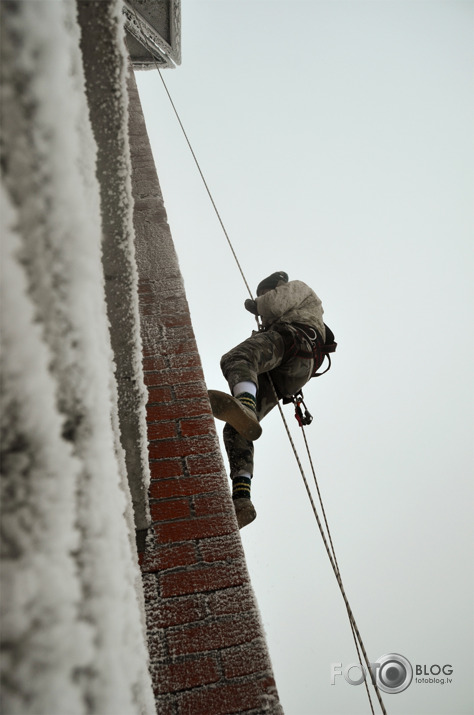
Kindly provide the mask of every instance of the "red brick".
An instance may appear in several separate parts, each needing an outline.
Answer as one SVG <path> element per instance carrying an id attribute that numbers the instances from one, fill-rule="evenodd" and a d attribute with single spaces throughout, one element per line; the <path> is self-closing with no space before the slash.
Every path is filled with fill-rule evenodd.
<path id="1" fill-rule="evenodd" d="M 180 437 L 173 439 L 153 441 L 149 443 L 149 454 L 151 459 L 157 459 L 175 457 L 184 457 L 195 454 L 200 454 L 207 452 L 211 452 L 215 447 L 215 437 Z"/>
<path id="2" fill-rule="evenodd" d="M 187 344 L 188 348 L 192 343 L 196 344 L 195 335 L 191 325 L 176 327 L 168 326 L 166 332 L 166 345 L 169 346 L 168 351 L 171 353 L 176 353 L 174 346 L 176 343 Z"/>
<path id="3" fill-rule="evenodd" d="M 246 682 L 244 687 L 242 683 L 234 684 L 217 684 L 213 686 L 209 685 L 200 689 L 185 691 L 177 698 L 178 708 L 178 715 L 231 715 L 243 713 L 249 710 L 254 710 L 259 713 L 270 712 L 274 711 L 278 701 L 274 683 L 270 677 L 256 681 Z"/>
<path id="4" fill-rule="evenodd" d="M 148 378 L 147 373 L 151 372 L 162 371 L 166 369 L 167 365 L 164 356 L 160 355 L 145 355 L 144 351 L 144 357 L 142 363 L 143 369 L 145 373 L 145 380 L 146 384 L 150 384 L 147 382 Z"/>
<path id="5" fill-rule="evenodd" d="M 142 578 L 143 590 L 145 602 L 151 602 L 155 601 L 158 597 L 158 581 L 156 575 L 153 573 L 142 573 Z"/>
<path id="6" fill-rule="evenodd" d="M 189 313 L 171 313 L 169 314 L 161 314 L 160 319 L 160 323 L 165 327 L 172 327 L 191 326 L 191 319 Z"/>
<path id="7" fill-rule="evenodd" d="M 197 559 L 195 543 L 191 542 L 187 542 L 177 545 L 157 545 L 155 541 L 154 547 L 147 546 L 143 559 L 141 570 L 143 574 L 159 572 L 167 569 L 191 565 L 196 563 Z"/>
<path id="8" fill-rule="evenodd" d="M 154 630 L 152 637 L 148 637 L 148 649 L 151 662 L 152 660 L 160 660 L 167 656 L 165 646 L 166 644 L 164 631 L 158 631 Z M 147 603 L 145 606 L 145 613 L 147 613 L 154 609 L 154 604 Z M 150 630 L 147 635 L 151 635 Z"/>
<path id="9" fill-rule="evenodd" d="M 208 684 L 217 682 L 220 677 L 217 662 L 215 657 L 207 656 L 192 660 L 188 659 L 179 663 L 165 664 L 159 667 L 159 676 L 155 681 L 155 694 L 162 694 L 168 692 L 174 692 Z"/>
<path id="10" fill-rule="evenodd" d="M 144 382 L 147 387 L 159 386 L 168 384 L 167 376 L 167 372 L 165 367 L 163 358 L 163 369 L 160 371 L 152 371 L 144 372 Z"/>
<path id="11" fill-rule="evenodd" d="M 169 652 L 173 655 L 181 655 L 222 649 L 252 641 L 260 635 L 260 622 L 253 614 L 246 614 L 240 617 L 236 616 L 219 619 L 214 619 L 206 623 L 187 625 L 168 629 L 166 635 Z"/>
<path id="12" fill-rule="evenodd" d="M 175 519 L 182 519 L 188 517 L 190 514 L 190 506 L 189 499 L 183 499 L 185 498 L 166 501 L 152 502 L 150 504 L 150 513 L 153 521 L 167 521 Z"/>
<path id="13" fill-rule="evenodd" d="M 185 570 L 162 573 L 160 576 L 160 582 L 163 596 L 166 597 L 201 592 L 212 591 L 242 584 L 248 580 L 248 576 L 245 570 L 238 561 L 233 563 L 207 565 Z"/>
<path id="14" fill-rule="evenodd" d="M 192 436 L 214 434 L 215 432 L 215 427 L 214 418 L 210 415 L 204 415 L 197 418 L 189 419 L 184 419 L 180 421 L 181 434 L 184 436 Z"/>
<path id="15" fill-rule="evenodd" d="M 161 322 L 161 312 L 159 304 L 154 296 L 148 296 L 144 297 L 140 297 L 139 305 L 140 318 L 155 317 Z"/>
<path id="16" fill-rule="evenodd" d="M 201 362 L 198 352 L 195 353 L 186 353 L 179 355 L 170 355 L 170 368 L 178 368 L 201 367 Z"/>
<path id="17" fill-rule="evenodd" d="M 150 486 L 150 497 L 155 498 L 167 498 L 177 496 L 187 496 L 214 491 L 220 482 L 220 477 L 183 477 L 179 478 L 179 474 L 177 479 L 166 479 L 157 481 L 152 480 Z M 160 462 L 155 462 L 154 464 L 160 464 Z M 175 464 L 176 460 L 172 462 Z"/>
<path id="18" fill-rule="evenodd" d="M 234 557 L 236 556 L 244 558 L 242 543 L 237 530 L 228 536 L 217 539 L 202 540 L 199 544 L 200 553 L 204 561 L 209 562 L 226 560 L 230 556 Z"/>
<path id="19" fill-rule="evenodd" d="M 158 387 L 148 387 L 148 404 L 159 403 L 167 403 L 173 400 L 173 396 L 171 387 L 167 386 L 160 386 Z"/>
<path id="20" fill-rule="evenodd" d="M 263 638 L 259 638 L 254 641 L 238 647 L 222 651 L 221 656 L 225 677 L 229 679 L 260 672 L 264 673 L 270 669 L 270 665 L 266 650 L 266 646 Z"/>
<path id="21" fill-rule="evenodd" d="M 151 630 L 160 629 L 194 623 L 204 620 L 207 616 L 207 609 L 204 595 L 185 596 L 187 597 L 161 599 L 152 610 L 148 610 L 147 619 L 148 626 Z"/>
<path id="22" fill-rule="evenodd" d="M 177 477 L 183 474 L 184 468 L 183 461 L 180 459 L 172 459 L 170 460 L 162 460 L 150 462 L 151 481 L 150 490 L 161 480 L 171 477 Z M 155 497 L 165 496 L 161 494 L 153 493 Z M 166 496 L 173 496 L 171 494 Z"/>
<path id="23" fill-rule="evenodd" d="M 193 335 L 189 339 L 184 336 L 181 336 L 177 339 L 172 340 L 168 339 L 166 340 L 167 350 L 168 354 L 173 355 L 179 355 L 187 353 L 198 353 L 196 342 Z"/>
<path id="24" fill-rule="evenodd" d="M 148 423 L 147 433 L 149 441 L 171 438 L 178 436 L 178 421 L 168 421 L 170 422 Z"/>
<path id="25" fill-rule="evenodd" d="M 153 404 L 147 406 L 147 415 L 148 421 L 166 421 L 179 418 L 184 418 L 210 414 L 210 407 L 207 398 L 190 402 L 177 402 L 169 404 Z"/>
<path id="26" fill-rule="evenodd" d="M 140 317 L 147 318 L 153 315 L 159 315 L 160 309 L 155 297 L 151 294 L 145 294 L 139 296 L 139 309 Z"/>
<path id="27" fill-rule="evenodd" d="M 230 516 L 234 513 L 229 492 L 220 491 L 202 496 L 196 496 L 194 500 L 194 511 L 197 516 L 203 516 L 211 514 L 215 514 L 224 512 Z"/>
<path id="28" fill-rule="evenodd" d="M 176 715 L 175 702 L 178 700 L 179 696 L 170 695 L 162 696 L 156 695 L 155 700 L 156 712 L 160 715 Z M 155 683 L 159 681 L 160 675 L 160 670 L 159 665 L 155 667 L 152 663 L 150 670 L 152 677 L 152 682 Z"/>
<path id="29" fill-rule="evenodd" d="M 159 306 L 156 306 L 156 296 L 151 292 L 144 292 L 139 290 L 139 300 L 140 314 L 143 309 L 150 305 L 155 304 L 155 309 L 159 308 Z"/>
<path id="30" fill-rule="evenodd" d="M 196 562 L 196 548 L 194 543 L 184 543 L 177 546 L 174 545 L 160 546 L 160 565 L 162 570 L 184 566 L 192 564 Z"/>
<path id="31" fill-rule="evenodd" d="M 175 390 L 176 398 L 180 400 L 183 399 L 190 399 L 206 397 L 207 393 L 206 387 L 204 383 L 200 381 L 200 382 L 191 383 L 183 385 L 176 385 Z"/>
<path id="32" fill-rule="evenodd" d="M 235 522 L 224 515 L 222 516 L 217 516 L 194 518 L 184 521 L 179 521 L 160 523 L 154 524 L 153 529 L 161 543 L 178 542 L 224 535 L 231 533 L 235 528 Z"/>
<path id="33" fill-rule="evenodd" d="M 186 369 L 176 368 L 173 369 L 173 385 L 184 384 L 196 382 L 203 380 L 203 373 L 202 368 L 196 368 L 190 368 Z"/>
<path id="34" fill-rule="evenodd" d="M 215 616 L 221 616 L 233 614 L 241 614 L 244 608 L 248 609 L 256 607 L 254 595 L 249 583 L 244 583 L 243 585 L 226 589 L 222 589 L 213 593 L 207 594 L 207 602 L 211 613 Z"/>
<path id="35" fill-rule="evenodd" d="M 161 225 L 160 239 L 165 247 L 158 257 L 158 264 L 150 277 L 149 266 L 142 262 L 139 298 L 142 327 L 145 382 L 150 391 L 148 413 L 152 458 L 150 464 L 152 479 L 150 490 L 153 514 L 168 521 L 155 524 L 150 531 L 143 560 L 146 600 L 151 673 L 156 691 L 156 706 L 161 715 L 224 715 L 275 711 L 270 701 L 272 681 L 253 668 L 247 672 L 242 655 L 245 651 L 261 666 L 255 643 L 263 642 L 261 625 L 255 608 L 242 548 L 232 509 L 219 443 L 216 437 L 202 368 L 182 279 L 166 224 L 166 217 L 152 160 L 144 162 L 143 148 L 132 141 L 133 159 L 140 171 L 134 173 L 134 190 L 143 240 L 149 239 L 149 225 Z M 134 124 L 135 137 L 144 133 L 143 117 L 137 110 Z M 189 589 L 184 594 L 163 596 L 182 588 Z M 144 184 L 153 180 L 152 189 Z M 237 679 L 230 683 L 224 680 L 233 677 Z"/>
<path id="36" fill-rule="evenodd" d="M 220 452 L 204 456 L 200 455 L 196 456 L 186 456 L 186 462 L 190 475 L 218 473 L 222 473 L 223 467 L 222 457 Z"/>
<path id="37" fill-rule="evenodd" d="M 151 281 L 144 279 L 140 279 L 138 283 L 138 290 L 139 294 L 153 293 L 153 287 Z"/>
<path id="38" fill-rule="evenodd" d="M 189 308 L 187 300 L 181 289 L 171 292 L 167 295 L 160 294 L 160 304 L 164 313 L 189 313 Z"/>
<path id="39" fill-rule="evenodd" d="M 162 356 L 162 350 L 161 345 L 158 345 L 157 341 L 153 339 L 148 339 L 148 341 L 146 337 L 142 337 L 142 354 L 144 358 L 149 358 L 158 357 Z"/>

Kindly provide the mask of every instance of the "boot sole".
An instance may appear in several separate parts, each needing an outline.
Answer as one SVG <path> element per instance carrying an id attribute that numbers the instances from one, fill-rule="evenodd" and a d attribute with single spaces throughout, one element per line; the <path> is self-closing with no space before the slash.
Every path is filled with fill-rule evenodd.
<path id="1" fill-rule="evenodd" d="M 239 529 L 241 529 L 255 520 L 257 515 L 254 507 L 252 503 L 249 499 L 240 498 L 234 500 L 234 506 Z"/>
<path id="2" fill-rule="evenodd" d="M 215 390 L 209 390 L 208 393 L 211 405 L 212 412 L 215 418 L 225 421 L 229 424 L 241 435 L 246 439 L 250 441 L 255 441 L 262 435 L 262 429 L 256 418 L 236 399 L 226 393 Z"/>

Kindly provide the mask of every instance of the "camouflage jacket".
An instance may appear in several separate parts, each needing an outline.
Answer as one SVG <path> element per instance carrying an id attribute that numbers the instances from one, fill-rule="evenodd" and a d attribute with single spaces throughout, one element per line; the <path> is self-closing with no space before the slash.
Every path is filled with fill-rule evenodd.
<path id="1" fill-rule="evenodd" d="M 294 324 L 294 323 L 308 325 L 316 328 L 324 340 L 326 331 L 323 320 L 323 312 L 322 302 L 312 289 L 302 281 L 294 280 L 279 286 L 256 298 L 257 313 L 261 316 L 263 328 L 267 328 L 277 323 Z"/>

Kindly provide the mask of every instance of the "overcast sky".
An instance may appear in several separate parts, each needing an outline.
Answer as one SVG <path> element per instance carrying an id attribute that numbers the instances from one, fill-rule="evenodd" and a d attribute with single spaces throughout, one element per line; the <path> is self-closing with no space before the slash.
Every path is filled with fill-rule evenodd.
<path id="1" fill-rule="evenodd" d="M 338 347 L 331 372 L 309 384 L 303 392 L 314 420 L 307 433 L 345 586 L 371 662 L 392 651 L 404 655 L 414 666 L 452 665 L 452 683 L 412 683 L 404 693 L 383 695 L 391 715 L 465 715 L 472 713 L 473 631 L 472 611 L 473 355 L 474 42 L 473 1 L 305 0 L 182 0 L 182 66 L 163 73 L 252 290 L 265 275 L 280 269 L 310 284 L 324 302 L 325 319 L 336 335 Z M 364 686 L 350 686 L 341 675 L 331 685 L 331 663 L 347 665 L 357 660 L 345 609 L 277 409 L 263 423 L 264 433 L 257 443 L 253 496 L 258 520 L 241 532 L 251 577 L 265 627 L 281 700 L 287 715 L 356 715 L 370 712 Z M 222 354 L 249 335 L 255 324 L 243 307 L 247 292 L 155 70 L 137 75 L 169 220 L 180 262 L 208 388 L 227 389 L 218 365 Z M 290 406 L 284 408 L 301 455 L 305 448 Z"/>

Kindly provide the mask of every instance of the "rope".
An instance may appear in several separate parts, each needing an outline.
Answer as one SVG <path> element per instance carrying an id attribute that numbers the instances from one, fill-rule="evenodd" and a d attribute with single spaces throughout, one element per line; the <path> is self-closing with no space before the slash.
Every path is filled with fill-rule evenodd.
<path id="1" fill-rule="evenodd" d="M 311 468 L 324 522 L 335 566 L 340 578 L 340 572 L 331 535 L 319 486 L 314 467 L 313 462 L 305 432 L 304 425 L 300 425 L 302 430 L 303 437 L 309 461 Z M 354 624 L 348 612 L 348 614 L 353 638 L 358 658 L 359 664 L 361 668 L 361 672 L 363 672 L 362 658 Z M 374 711 L 371 697 L 366 677 L 364 683 L 371 710 L 374 715 Z M 382 703 L 381 702 L 382 709 L 385 714 L 385 711 Z M 379 689 L 375 686 L 377 690 Z"/>
<path id="2" fill-rule="evenodd" d="M 254 297 L 250 288 L 231 241 L 215 202 L 200 165 L 176 107 L 163 77 L 155 56 L 151 50 L 134 6 L 132 5 L 134 16 L 141 35 L 143 43 L 148 51 L 158 73 L 182 132 L 197 168 L 202 181 L 220 224 L 240 273 L 250 297 L 253 301 Z"/>
<path id="3" fill-rule="evenodd" d="M 335 565 L 340 576 L 339 564 L 338 564 L 332 539 L 331 533 L 327 519 L 325 510 L 312 458 L 305 432 L 304 425 L 300 425 L 302 429 L 302 432 L 307 454 L 311 468 L 317 493 L 330 546 Z M 351 629 L 360 667 L 362 673 L 363 669 L 362 658 L 358 641 L 352 620 L 349 618 Z M 373 704 L 368 686 L 367 679 L 363 679 L 372 713 L 374 714 Z"/>
<path id="4" fill-rule="evenodd" d="M 345 604 L 362 672 L 363 672 L 362 659 L 360 653 L 362 650 L 363 657 L 382 711 L 383 715 L 387 715 L 383 701 L 373 673 L 370 667 L 370 662 L 359 630 L 345 591 L 334 550 L 334 548 L 317 480 L 303 426 L 302 426 L 304 438 L 313 473 L 314 478 L 323 514 L 328 537 L 326 537 L 321 520 L 317 512 L 313 497 L 297 451 L 293 440 L 276 391 L 273 381 L 269 374 L 268 376 L 291 446 L 293 450 L 318 527 L 329 559 Z M 372 713 L 374 714 L 374 711 L 366 678 L 364 680 L 366 689 Z"/>
<path id="5" fill-rule="evenodd" d="M 211 192 L 201 169 L 200 165 L 176 108 L 162 75 L 161 71 L 157 67 L 159 75 L 179 124 L 189 148 L 199 173 L 212 205 L 223 231 L 229 246 L 237 265 L 251 299 L 253 299 L 253 295 L 237 256 L 220 214 L 218 210 Z"/>
<path id="6" fill-rule="evenodd" d="M 338 573 L 340 573 L 338 563 L 336 558 L 334 546 L 332 540 L 332 538 L 327 519 L 316 475 L 308 443 L 306 438 L 306 434 L 303 425 L 302 427 L 302 432 L 306 449 L 310 464 L 316 489 L 327 534 L 331 549 L 331 553 L 333 557 L 335 566 L 336 566 Z"/>
<path id="7" fill-rule="evenodd" d="M 324 531 L 322 523 L 316 509 L 312 494 L 286 420 L 272 378 L 268 375 L 287 434 L 295 456 L 304 484 L 329 560 L 337 581 L 348 615 L 352 633 L 362 673 L 363 669 L 361 651 L 383 714 L 387 715 L 376 681 L 373 674 L 363 641 L 345 591 L 336 557 L 331 535 L 325 512 L 319 487 L 304 429 L 302 425 L 304 439 L 314 479 L 319 500 L 327 533 L 327 538 Z M 135 8 L 133 8 L 136 21 L 142 35 L 143 41 L 151 56 L 194 161 L 231 251 L 251 299 L 253 299 L 253 295 L 215 202 L 190 141 L 156 60 L 148 45 L 137 16 Z M 364 680 L 366 689 L 372 713 L 375 715 L 366 678 Z M 257 323 L 260 327 L 257 315 Z"/>

